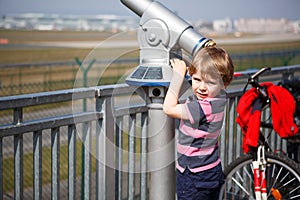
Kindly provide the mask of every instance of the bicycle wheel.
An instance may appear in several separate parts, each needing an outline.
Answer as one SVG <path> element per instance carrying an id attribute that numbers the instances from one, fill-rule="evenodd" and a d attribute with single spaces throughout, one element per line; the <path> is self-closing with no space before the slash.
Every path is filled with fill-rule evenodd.
<path id="1" fill-rule="evenodd" d="M 280 199 L 277 197 L 282 197 L 281 199 L 300 199 L 300 174 L 299 165 L 295 162 L 288 158 L 284 156 L 280 157 L 280 156 L 271 152 L 266 152 L 267 167 L 266 168 L 267 192 L 268 200 L 273 200 Z M 254 187 L 253 174 L 253 165 L 252 167 L 253 155 L 246 155 L 237 159 L 233 162 L 225 169 L 224 173 L 226 177 L 225 182 L 221 189 L 220 194 L 220 200 L 240 200 L 255 199 Z"/>

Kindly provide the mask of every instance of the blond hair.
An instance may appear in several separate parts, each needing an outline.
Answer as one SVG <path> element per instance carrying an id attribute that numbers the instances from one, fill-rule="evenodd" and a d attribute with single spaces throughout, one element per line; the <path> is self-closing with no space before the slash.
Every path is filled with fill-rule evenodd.
<path id="1" fill-rule="evenodd" d="M 208 74 L 212 76 L 213 77 L 217 77 L 217 76 L 221 77 L 224 85 L 227 86 L 230 84 L 233 78 L 234 66 L 231 59 L 229 55 L 224 49 L 214 46 L 210 47 L 207 47 L 203 48 L 195 55 L 189 68 L 189 72 L 191 76 L 197 72 L 199 72 L 203 75 Z"/>

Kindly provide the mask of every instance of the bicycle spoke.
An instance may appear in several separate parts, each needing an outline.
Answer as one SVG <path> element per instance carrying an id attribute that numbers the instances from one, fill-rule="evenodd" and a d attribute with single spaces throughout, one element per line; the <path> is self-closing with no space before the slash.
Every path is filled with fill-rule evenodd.
<path id="1" fill-rule="evenodd" d="M 291 194 L 300 188 L 300 185 L 294 189 L 293 190 L 288 193 Z"/>
<path id="2" fill-rule="evenodd" d="M 253 179 L 253 175 L 252 177 L 248 170 L 245 170 L 246 173 L 249 178 L 250 182 L 253 183 L 254 183 Z M 254 173 L 253 165 L 251 162 L 250 167 L 252 174 Z"/>
<path id="3" fill-rule="evenodd" d="M 285 178 L 290 174 L 288 171 L 285 176 L 279 181 L 282 182 L 286 179 Z"/>
<path id="4" fill-rule="evenodd" d="M 242 177 L 238 171 L 237 173 L 236 173 L 239 178 L 243 183 L 244 181 Z"/>
<path id="5" fill-rule="evenodd" d="M 283 187 L 287 186 L 287 185 L 295 180 L 295 178 L 292 179 L 286 183 L 284 184 L 280 187 L 277 189 L 281 189 Z"/>
<path id="6" fill-rule="evenodd" d="M 232 177 L 231 179 L 245 192 L 249 197 L 250 195 L 250 193 L 246 190 L 247 189 L 243 187 L 236 179 Z"/>
<path id="7" fill-rule="evenodd" d="M 294 189 L 285 195 L 284 197 L 287 196 L 290 198 L 288 199 L 293 199 L 300 196 L 300 195 L 292 196 L 290 195 L 297 190 L 300 186 L 298 186 L 298 187 Z M 279 190 L 284 187 L 293 182 L 296 178 L 293 178 L 293 179 L 284 184 L 280 187 L 277 189 Z"/>
<path id="8" fill-rule="evenodd" d="M 281 167 L 277 175 L 273 184 L 271 188 L 274 188 L 276 183 L 277 183 L 279 177 L 283 168 Z"/>
<path id="9" fill-rule="evenodd" d="M 299 196 L 300 198 L 300 195 L 295 195 L 297 196 L 293 196 L 288 199 L 298 199 Z"/>

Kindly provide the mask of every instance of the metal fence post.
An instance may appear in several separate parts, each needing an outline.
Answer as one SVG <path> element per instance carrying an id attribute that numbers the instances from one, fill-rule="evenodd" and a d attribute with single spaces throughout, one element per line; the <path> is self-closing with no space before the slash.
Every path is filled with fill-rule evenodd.
<path id="1" fill-rule="evenodd" d="M 164 87 L 157 87 L 151 90 L 155 94 L 154 90 L 160 90 L 160 94 L 157 98 L 154 94 L 149 94 L 151 101 L 148 105 L 149 110 L 148 111 L 148 170 L 150 172 L 149 195 L 149 200 L 175 200 L 175 150 L 174 139 L 175 131 L 174 120 L 163 113 L 163 109 Z"/>
<path id="2" fill-rule="evenodd" d="M 103 200 L 109 200 L 115 198 L 115 163 L 114 158 L 115 152 L 114 141 L 115 125 L 113 109 L 114 107 L 114 102 L 112 96 L 108 95 L 109 96 L 100 96 L 101 92 L 100 89 L 97 93 L 96 106 L 96 110 L 104 114 L 103 119 L 98 121 L 97 126 L 97 133 L 96 138 L 97 148 L 96 152 L 97 164 L 97 169 L 96 180 L 98 189 L 97 190 L 96 199 Z"/>
<path id="3" fill-rule="evenodd" d="M 24 193 L 23 184 L 23 175 L 24 177 L 23 170 L 23 136 L 22 134 L 18 134 L 14 136 L 14 165 L 15 163 L 14 170 L 14 179 L 15 177 L 14 184 L 14 189 L 15 187 L 14 194 L 14 199 L 19 200 L 23 199 L 23 191 Z M 23 123 L 23 108 L 15 108 L 14 111 L 13 116 L 14 114 L 13 120 L 13 124 L 15 125 L 19 125 Z"/>

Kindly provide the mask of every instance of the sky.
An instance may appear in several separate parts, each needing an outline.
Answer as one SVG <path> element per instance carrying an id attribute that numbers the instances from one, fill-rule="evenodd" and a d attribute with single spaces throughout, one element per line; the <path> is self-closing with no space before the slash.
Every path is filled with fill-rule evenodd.
<path id="1" fill-rule="evenodd" d="M 181 18 L 188 20 L 196 20 L 201 19 L 209 21 L 217 19 L 224 19 L 226 16 L 232 19 L 245 18 L 284 18 L 292 20 L 300 19 L 300 0 L 157 0 L 171 10 L 176 12 Z M 125 6 L 118 0 L 0 0 L 0 16 L 9 14 L 32 13 L 63 14 L 88 15 L 94 15 L 109 14 L 125 16 L 138 16 Z"/>

